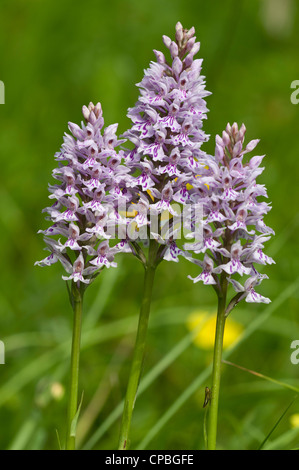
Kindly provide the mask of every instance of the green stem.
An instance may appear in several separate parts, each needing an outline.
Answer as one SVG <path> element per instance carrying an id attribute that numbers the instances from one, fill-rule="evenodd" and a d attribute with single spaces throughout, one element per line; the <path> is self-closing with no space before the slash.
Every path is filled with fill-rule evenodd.
<path id="1" fill-rule="evenodd" d="M 80 291 L 73 282 L 71 296 L 74 315 L 73 324 L 72 349 L 71 354 L 70 388 L 69 395 L 67 421 L 66 450 L 75 450 L 75 436 L 73 430 L 73 422 L 78 410 L 78 392 L 79 370 L 80 349 L 82 316 L 82 305 L 83 297 Z"/>
<path id="2" fill-rule="evenodd" d="M 137 394 L 144 358 L 149 317 L 153 286 L 156 267 L 156 243 L 151 241 L 148 260 L 145 266 L 145 271 L 143 297 L 140 311 L 138 327 L 135 344 L 131 368 L 126 394 L 125 399 L 120 432 L 119 444 L 118 450 L 127 450 L 129 446 L 130 429 L 133 411 Z"/>
<path id="3" fill-rule="evenodd" d="M 213 370 L 212 377 L 211 398 L 209 411 L 208 430 L 208 450 L 215 450 L 216 448 L 218 414 L 219 396 L 220 389 L 221 367 L 223 344 L 226 317 L 225 315 L 226 305 L 227 279 L 222 280 L 221 290 L 218 294 L 218 304 L 217 321 L 214 347 Z"/>

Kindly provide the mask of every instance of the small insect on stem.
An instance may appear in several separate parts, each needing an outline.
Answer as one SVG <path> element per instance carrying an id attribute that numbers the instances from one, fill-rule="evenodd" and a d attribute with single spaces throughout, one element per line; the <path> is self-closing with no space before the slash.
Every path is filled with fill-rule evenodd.
<path id="1" fill-rule="evenodd" d="M 211 389 L 208 387 L 206 387 L 205 390 L 205 397 L 203 407 L 204 408 L 208 405 L 211 400 Z"/>

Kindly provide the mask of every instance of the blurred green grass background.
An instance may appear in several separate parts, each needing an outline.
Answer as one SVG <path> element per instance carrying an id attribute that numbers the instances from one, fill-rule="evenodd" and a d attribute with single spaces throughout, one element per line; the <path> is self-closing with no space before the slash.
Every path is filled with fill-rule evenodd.
<path id="1" fill-rule="evenodd" d="M 231 361 L 299 388 L 299 367 L 290 363 L 290 343 L 299 338 L 298 293 L 298 234 L 299 107 L 290 103 L 291 83 L 299 78 L 299 30 L 298 5 L 295 0 L 194 0 L 96 1 L 2 0 L 0 7 L 0 78 L 5 84 L 5 105 L 0 106 L 1 183 L 0 192 L 1 279 L 0 288 L 0 338 L 6 346 L 6 365 L 0 365 L 0 449 L 58 449 L 56 431 L 64 438 L 67 378 L 72 317 L 60 266 L 42 269 L 33 267 L 35 260 L 42 258 L 43 241 L 36 230 L 47 227 L 40 210 L 48 204 L 47 186 L 55 165 L 53 155 L 60 147 L 68 121 L 81 122 L 81 105 L 101 101 L 106 125 L 118 122 L 120 134 L 128 127 L 127 108 L 135 103 L 139 90 L 133 85 L 141 80 L 143 71 L 154 58 L 152 50 L 162 48 L 161 34 L 173 36 L 176 22 L 180 20 L 185 27 L 195 26 L 201 49 L 208 89 L 213 93 L 208 99 L 209 115 L 204 129 L 212 136 L 204 150 L 213 152 L 215 135 L 222 132 L 228 121 L 247 124 L 247 139 L 261 138 L 257 153 L 266 154 L 266 170 L 258 181 L 266 184 L 273 209 L 265 221 L 276 230 L 276 236 L 269 244 L 267 253 L 274 256 L 277 264 L 265 269 L 270 278 L 259 290 L 274 301 L 270 306 L 244 305 L 232 313 L 233 319 L 243 325 L 248 335 L 230 354 Z M 190 283 L 187 277 L 193 267 L 183 261 L 179 265 L 163 262 L 157 273 L 144 374 L 149 380 L 136 404 L 133 423 L 132 448 L 140 446 L 152 449 L 203 449 L 203 410 L 204 388 L 210 382 L 206 367 L 211 363 L 212 353 L 193 344 L 188 337 L 187 318 L 194 311 L 214 311 L 215 299 L 212 289 Z M 107 271 L 88 290 L 86 296 L 80 386 L 84 396 L 79 434 L 81 446 L 112 450 L 117 445 L 119 426 L 119 404 L 125 394 L 142 288 L 142 266 L 129 257 L 122 257 L 119 269 Z M 219 426 L 219 447 L 227 449 L 256 449 L 294 397 L 293 392 L 226 365 L 223 371 Z M 274 432 L 266 446 L 284 450 L 299 447 L 299 428 L 293 425 L 299 408 L 297 401 Z"/>

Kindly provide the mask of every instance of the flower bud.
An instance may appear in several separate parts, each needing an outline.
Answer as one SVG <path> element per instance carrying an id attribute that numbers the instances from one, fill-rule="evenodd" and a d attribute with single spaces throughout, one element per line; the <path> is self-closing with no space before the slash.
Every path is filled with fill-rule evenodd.
<path id="1" fill-rule="evenodd" d="M 175 29 L 176 27 L 176 32 L 181 31 L 183 31 L 183 27 L 181 23 L 182 22 L 177 22 L 176 26 Z"/>
<path id="2" fill-rule="evenodd" d="M 246 152 L 250 152 L 253 151 L 258 144 L 260 140 L 258 139 L 254 140 L 253 140 L 248 143 L 246 147 Z"/>
<path id="3" fill-rule="evenodd" d="M 182 24 L 179 21 L 176 25 L 176 33 L 175 37 L 177 42 L 179 43 L 183 40 L 183 36 L 184 37 Z"/>
<path id="4" fill-rule="evenodd" d="M 231 131 L 231 134 L 234 139 L 236 139 L 236 137 L 238 133 L 238 126 L 236 122 L 234 123 L 233 123 Z"/>
<path id="5" fill-rule="evenodd" d="M 189 53 L 186 57 L 183 62 L 186 68 L 188 68 L 192 65 L 193 61 L 193 54 L 191 53 Z"/>
<path id="6" fill-rule="evenodd" d="M 90 112 L 86 105 L 85 104 L 82 108 L 82 112 L 85 119 L 87 121 L 89 120 Z"/>
<path id="7" fill-rule="evenodd" d="M 68 126 L 70 131 L 73 135 L 76 138 L 82 140 L 84 139 L 84 134 L 81 128 L 76 124 L 69 122 Z"/>
<path id="8" fill-rule="evenodd" d="M 231 132 L 231 126 L 229 122 L 226 127 L 226 131 L 230 136 Z"/>
<path id="9" fill-rule="evenodd" d="M 224 156 L 224 151 L 222 146 L 217 143 L 216 142 L 216 147 L 215 156 L 218 161 L 223 162 Z"/>
<path id="10" fill-rule="evenodd" d="M 244 140 L 245 135 L 246 131 L 246 126 L 243 124 L 245 123 L 243 123 L 240 129 L 238 134 L 237 139 L 243 142 Z"/>
<path id="11" fill-rule="evenodd" d="M 235 145 L 233 149 L 233 158 L 234 158 L 240 155 L 240 154 L 242 150 L 242 141 L 238 141 Z"/>
<path id="12" fill-rule="evenodd" d="M 190 52 L 195 43 L 196 39 L 196 37 L 193 37 L 191 38 L 187 41 L 186 48 L 187 51 Z"/>
<path id="13" fill-rule="evenodd" d="M 153 51 L 156 57 L 158 63 L 162 65 L 165 64 L 165 57 L 163 53 L 159 51 L 155 50 Z"/>
<path id="14" fill-rule="evenodd" d="M 189 31 L 188 30 L 185 36 L 188 41 L 193 35 L 194 37 L 195 32 L 195 28 L 193 27 L 191 27 Z"/>
<path id="15" fill-rule="evenodd" d="M 225 146 L 228 146 L 230 143 L 230 138 L 227 132 L 225 131 L 223 131 L 222 135 L 222 139 Z"/>
<path id="16" fill-rule="evenodd" d="M 172 58 L 174 58 L 178 56 L 178 45 L 173 41 L 172 40 L 170 47 L 170 51 Z"/>
<path id="17" fill-rule="evenodd" d="M 200 42 L 198 42 L 194 44 L 190 52 L 191 55 L 192 53 L 193 57 L 195 55 L 199 52 L 200 48 Z"/>
<path id="18" fill-rule="evenodd" d="M 179 57 L 175 57 L 174 61 L 173 59 L 172 68 L 173 72 L 176 77 L 177 78 L 181 72 L 183 67 L 183 65 Z"/>
<path id="19" fill-rule="evenodd" d="M 172 42 L 170 38 L 168 36 L 164 35 L 162 36 L 164 37 L 162 37 L 164 45 L 169 49 Z"/>

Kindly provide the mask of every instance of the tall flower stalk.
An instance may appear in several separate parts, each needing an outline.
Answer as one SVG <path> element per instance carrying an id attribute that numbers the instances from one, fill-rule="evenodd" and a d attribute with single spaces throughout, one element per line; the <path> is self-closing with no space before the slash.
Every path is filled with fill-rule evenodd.
<path id="1" fill-rule="evenodd" d="M 136 338 L 129 379 L 125 398 L 125 402 L 119 439 L 119 450 L 126 450 L 129 445 L 130 430 L 133 411 L 143 364 L 149 318 L 155 274 L 157 265 L 157 245 L 155 241 L 151 240 L 149 250 L 148 258 L 144 265 L 145 272 L 144 279 L 143 293 Z"/>
<path id="2" fill-rule="evenodd" d="M 224 275 L 220 283 L 220 290 L 218 293 L 218 302 L 217 317 L 215 337 L 214 347 L 213 364 L 212 382 L 210 403 L 208 431 L 208 449 L 212 450 L 216 449 L 217 426 L 218 420 L 219 395 L 220 391 L 221 368 L 224 332 L 225 330 L 226 314 L 227 282 L 226 275 Z"/>
<path id="3" fill-rule="evenodd" d="M 207 110 L 204 98 L 210 94 L 205 88 L 205 81 L 201 73 L 202 60 L 194 58 L 201 46 L 196 40 L 194 27 L 186 31 L 181 24 L 177 22 L 175 40 L 163 35 L 163 41 L 170 54 L 169 62 L 162 52 L 154 50 L 157 60 L 151 63 L 138 87 L 140 88 L 140 95 L 136 104 L 128 113 L 133 125 L 123 136 L 133 144 L 133 149 L 125 153 L 126 166 L 131 170 L 130 192 L 132 196 L 131 205 L 131 220 L 127 228 L 127 240 L 135 256 L 141 261 L 145 268 L 144 291 L 132 364 L 125 401 L 119 441 L 119 449 L 128 449 L 130 441 L 130 427 L 142 366 L 155 270 L 163 259 L 178 262 L 180 256 L 190 256 L 178 247 L 176 241 L 187 223 L 182 214 L 182 208 L 191 205 L 191 196 L 197 192 L 199 177 L 206 165 L 205 154 L 201 149 L 202 144 L 209 139 L 202 129 Z"/>
<path id="4" fill-rule="evenodd" d="M 71 356 L 69 402 L 68 400 L 67 420 L 66 443 L 65 447 L 69 450 L 75 450 L 76 446 L 76 434 L 75 430 L 76 424 L 76 418 L 78 411 L 78 397 L 79 375 L 80 353 L 81 334 L 82 322 L 83 292 L 79 285 L 79 288 L 73 281 L 71 288 L 71 301 L 74 315 Z"/>
<path id="5" fill-rule="evenodd" d="M 188 259 L 201 267 L 201 272 L 197 277 L 191 278 L 195 283 L 201 281 L 206 285 L 212 285 L 217 293 L 218 301 L 217 323 L 215 338 L 212 381 L 208 426 L 208 449 L 212 450 L 216 448 L 216 444 L 222 352 L 226 318 L 235 306 L 244 299 L 250 303 L 269 303 L 270 300 L 255 291 L 255 286 L 259 285 L 267 276 L 258 272 L 256 265 L 271 264 L 275 261 L 263 252 L 264 243 L 268 241 L 274 233 L 272 229 L 265 224 L 263 218 L 271 208 L 269 204 L 264 201 L 260 201 L 260 197 L 268 197 L 265 186 L 257 183 L 256 178 L 265 170 L 260 166 L 265 156 L 254 156 L 246 161 L 246 155 L 254 150 L 259 141 L 255 139 L 244 146 L 246 128 L 244 124 L 239 128 L 235 122 L 232 126 L 228 124 L 221 137 L 216 136 L 216 145 L 215 156 L 207 159 L 210 175 L 209 182 L 196 194 L 192 196 L 195 203 L 201 201 L 203 208 L 203 237 L 194 243 L 187 243 L 184 248 L 194 255 Z M 228 288 L 231 284 L 236 294 L 227 302 Z M 244 285 L 236 280 L 236 276 L 247 277 Z M 197 259 L 194 254 L 204 254 L 203 260 Z"/>
<path id="6" fill-rule="evenodd" d="M 53 171 L 53 177 L 58 180 L 57 184 L 49 186 L 50 198 L 55 200 L 54 204 L 43 211 L 49 215 L 45 218 L 52 223 L 46 230 L 39 230 L 43 234 L 49 256 L 35 263 L 40 266 L 48 266 L 59 261 L 68 275 L 61 276 L 67 283 L 70 301 L 73 311 L 73 327 L 66 438 L 65 449 L 75 450 L 76 423 L 78 418 L 78 393 L 80 348 L 83 302 L 83 296 L 86 288 L 99 274 L 104 268 L 117 267 L 114 258 L 117 253 L 130 251 L 130 246 L 123 240 L 110 247 L 110 240 L 120 219 L 118 208 L 120 201 L 129 197 L 126 191 L 126 181 L 128 177 L 128 170 L 122 163 L 122 152 L 117 153 L 115 149 L 124 140 L 118 140 L 116 134 L 117 124 L 109 126 L 103 130 L 104 122 L 100 102 L 96 105 L 83 106 L 84 121 L 80 125 L 68 123 L 72 135 L 65 135 L 61 150 L 55 156 L 59 167 Z"/>

